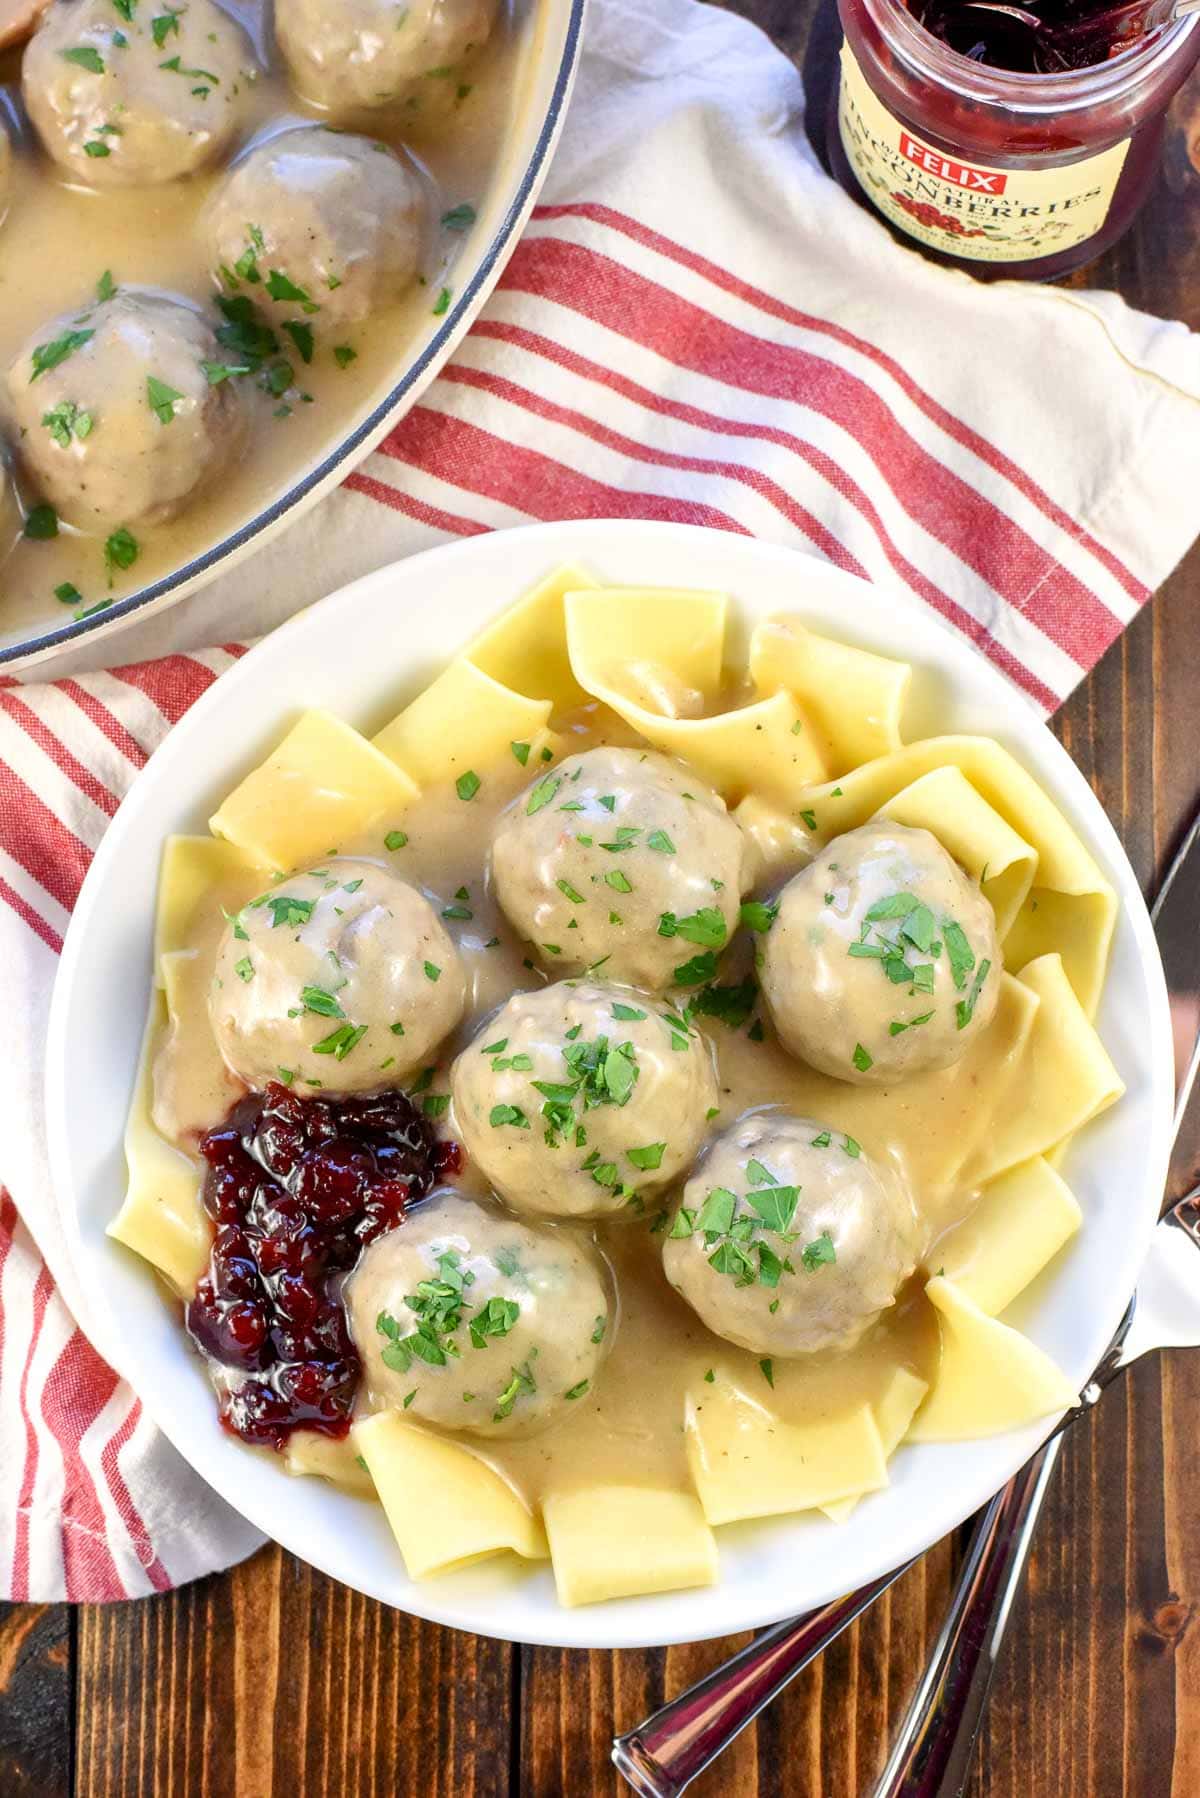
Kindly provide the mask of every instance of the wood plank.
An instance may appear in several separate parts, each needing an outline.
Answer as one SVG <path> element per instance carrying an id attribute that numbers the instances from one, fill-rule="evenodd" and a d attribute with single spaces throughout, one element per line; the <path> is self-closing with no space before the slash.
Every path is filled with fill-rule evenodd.
<path id="1" fill-rule="evenodd" d="M 511 1695 L 513 1654 L 507 1645 L 438 1628 L 356 1595 L 271 1546 L 229 1573 L 135 1605 L 84 1608 L 79 1615 L 76 1791 L 81 1798 L 253 1798 L 302 1793 L 308 1798 L 394 1798 L 411 1793 L 427 1798 L 499 1798 L 508 1791 L 513 1742 Z"/>
<path id="2" fill-rule="evenodd" d="M 0 1793 L 6 1798 L 61 1798 L 70 1788 L 72 1721 L 71 1613 L 65 1605 L 0 1605 Z"/>
<path id="3" fill-rule="evenodd" d="M 785 1692 L 691 1790 L 699 1798 L 852 1798 L 881 1767 L 888 1739 L 935 1635 L 949 1591 L 952 1544 L 942 1543 Z M 740 1636 L 668 1649 L 604 1653 L 528 1648 L 522 1652 L 521 1798 L 561 1798 L 561 1794 L 623 1794 L 629 1791 L 610 1766 L 611 1740 L 737 1651 L 750 1637 Z"/>

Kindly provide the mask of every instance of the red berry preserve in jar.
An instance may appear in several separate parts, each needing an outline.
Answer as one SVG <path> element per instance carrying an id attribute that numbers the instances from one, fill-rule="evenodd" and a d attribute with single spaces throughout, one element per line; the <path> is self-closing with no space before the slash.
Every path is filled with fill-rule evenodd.
<path id="1" fill-rule="evenodd" d="M 872 204 L 894 228 L 939 257 L 984 276 L 1046 279 L 1060 276 L 1098 256 L 1129 226 L 1156 173 L 1169 102 L 1200 56 L 1200 12 L 1146 32 L 1144 10 L 1103 0 L 1031 0 L 1041 26 L 951 0 L 837 0 L 844 34 L 839 83 L 831 95 L 828 146 L 832 170 L 849 193 Z"/>

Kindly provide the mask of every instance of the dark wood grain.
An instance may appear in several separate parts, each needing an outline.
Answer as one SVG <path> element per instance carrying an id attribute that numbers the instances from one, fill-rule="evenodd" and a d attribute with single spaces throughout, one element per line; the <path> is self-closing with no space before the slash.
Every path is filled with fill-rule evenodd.
<path id="1" fill-rule="evenodd" d="M 0 1607 L 0 1798 L 469 1798 L 584 1798 L 621 1792 L 608 1761 L 610 1739 L 740 1644 L 720 1641 L 657 1652 L 598 1654 L 515 1649 L 418 1623 L 350 1594 L 272 1547 L 232 1572 L 139 1605 L 86 1609 Z M 1200 1537 L 1194 1523 L 1200 1483 L 1200 1357 L 1177 1354 L 1141 1366 L 1068 1441 L 1042 1522 L 1027 1587 L 1014 1614 L 975 1776 L 975 1798 L 1197 1798 L 1200 1793 Z M 1148 889 L 1200 799 L 1200 733 L 1194 713 L 1200 686 L 1200 550 L 1195 550 L 1065 708 L 1056 729 L 1106 805 Z M 952 1574 L 954 1544 L 942 1544 L 806 1674 L 694 1789 L 698 1798 L 851 1798 L 869 1787 L 935 1633 Z M 1163 173 L 1134 230 L 1075 283 L 1112 287 L 1138 307 L 1200 327 L 1200 80 L 1178 99 Z M 814 0 L 731 0 L 802 62 Z"/>
<path id="2" fill-rule="evenodd" d="M 74 1668 L 72 1650 L 75 1622 L 66 1606 L 0 1606 L 0 1793 L 5 1798 L 56 1798 L 69 1790 L 73 1757 Z"/>

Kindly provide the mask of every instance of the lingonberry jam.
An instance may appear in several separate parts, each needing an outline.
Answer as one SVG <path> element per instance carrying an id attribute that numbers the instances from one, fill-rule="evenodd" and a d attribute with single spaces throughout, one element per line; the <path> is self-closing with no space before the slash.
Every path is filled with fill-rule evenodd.
<path id="1" fill-rule="evenodd" d="M 207 1167 L 202 1199 L 215 1228 L 209 1271 L 186 1308 L 186 1326 L 201 1351 L 216 1367 L 224 1427 L 248 1442 L 281 1448 L 297 1428 L 339 1438 L 348 1432 L 361 1370 L 340 1298 L 340 1285 L 368 1243 L 402 1222 L 406 1205 L 426 1194 L 438 1178 L 457 1170 L 462 1155 L 456 1144 L 438 1144 L 426 1120 L 403 1093 L 303 1098 L 279 1083 L 241 1100 L 200 1145 Z"/>
<path id="2" fill-rule="evenodd" d="M 1110 0 L 1033 0 L 1032 8 L 1014 0 L 1019 10 L 1030 12 L 1042 23 L 1039 30 L 1005 12 L 984 10 L 966 0 L 908 0 L 909 10 L 925 30 L 953 50 L 983 65 L 1028 73 L 1050 75 L 1087 67 L 1124 52 L 1145 32 L 1145 0 L 1135 0 L 1135 4 L 1112 4 Z"/>
<path id="3" fill-rule="evenodd" d="M 983 275 L 1055 278 L 1096 257 L 1127 228 L 1146 196 L 1157 169 L 1168 105 L 1200 54 L 1200 13 L 1146 34 L 1143 16 L 1123 5 L 1102 7 L 1099 0 L 1035 0 L 1035 10 L 1048 22 L 1093 25 L 1050 50 L 1050 39 L 1002 15 L 977 11 L 958 0 L 836 0 L 844 37 L 839 80 L 831 96 L 827 140 L 831 168 L 848 192 L 874 206 L 894 228 L 938 257 Z"/>

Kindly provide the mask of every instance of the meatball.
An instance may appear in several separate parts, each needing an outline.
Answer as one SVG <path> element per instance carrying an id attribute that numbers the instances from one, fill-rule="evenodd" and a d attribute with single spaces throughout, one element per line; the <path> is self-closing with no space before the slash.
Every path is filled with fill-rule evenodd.
<path id="1" fill-rule="evenodd" d="M 407 124 L 418 126 L 429 117 L 438 118 L 456 101 L 460 84 L 455 78 L 488 39 L 499 9 L 499 0 L 275 0 L 275 32 L 295 88 L 305 98 L 339 116 L 382 107 L 403 108 Z"/>
<path id="2" fill-rule="evenodd" d="M 999 996 L 1001 961 L 993 910 L 980 890 L 928 831 L 878 821 L 834 839 L 784 887 L 765 945 L 761 989 L 784 1047 L 819 1071 L 852 1083 L 885 1084 L 955 1064 L 992 1019 Z"/>
<path id="3" fill-rule="evenodd" d="M 606 1353 L 611 1300 L 599 1263 L 575 1235 L 553 1226 L 527 1224 L 444 1188 L 411 1212 L 401 1226 L 373 1242 L 346 1289 L 351 1326 L 375 1409 L 407 1409 L 412 1417 L 443 1428 L 489 1437 L 532 1435 L 557 1420 L 588 1393 Z"/>
<path id="4" fill-rule="evenodd" d="M 748 883 L 747 843 L 720 796 L 682 764 L 655 753 L 623 748 L 600 748 L 572 756 L 538 778 L 500 818 L 492 847 L 491 872 L 497 899 L 512 924 L 554 968 L 568 971 L 603 966 L 605 973 L 649 989 L 666 988 L 689 965 L 681 983 L 694 984 L 737 925 L 741 895 Z"/>
<path id="5" fill-rule="evenodd" d="M 210 206 L 205 223 L 213 264 L 226 286 L 244 280 L 253 286 L 255 300 L 290 310 L 312 307 L 313 326 L 340 326 L 358 321 L 400 298 L 415 276 L 423 242 L 425 197 L 414 169 L 381 143 L 314 125 L 279 133 L 253 150 L 229 173 Z"/>
<path id="6" fill-rule="evenodd" d="M 252 52 L 242 33 L 212 0 L 192 0 L 177 8 L 142 5 L 118 9 L 113 0 L 54 0 L 24 54 L 22 82 L 26 108 L 47 153 L 77 180 L 98 188 L 161 184 L 192 173 L 222 153 L 240 128 L 245 87 L 254 79 Z"/>
<path id="7" fill-rule="evenodd" d="M 334 857 L 322 868 L 294 875 L 251 902 L 230 919 L 219 943 L 209 1009 L 217 1044 L 229 1068 L 254 1089 L 281 1078 L 343 1092 L 359 1092 L 397 1083 L 427 1060 L 463 1017 L 466 977 L 457 951 L 425 896 L 392 873 L 368 861 Z"/>
<path id="8" fill-rule="evenodd" d="M 668 1185 L 690 1165 L 706 1133 L 708 1114 L 718 1103 L 712 1053 L 705 1040 L 661 1001 L 623 986 L 566 982 L 512 998 L 459 1056 L 450 1072 L 454 1123 L 472 1159 L 495 1188 L 516 1210 L 548 1215 L 595 1217 L 619 1211 L 636 1195 L 651 1193 Z"/>
<path id="9" fill-rule="evenodd" d="M 786 1357 L 851 1346 L 889 1305 L 915 1268 L 917 1227 L 912 1201 L 896 1174 L 871 1159 L 853 1139 L 815 1121 L 777 1113 L 760 1113 L 744 1118 L 717 1139 L 686 1187 L 662 1249 L 666 1277 L 712 1332 L 759 1355 Z"/>
<path id="10" fill-rule="evenodd" d="M 84 529 L 157 524 L 178 514 L 217 471 L 227 473 L 244 445 L 247 427 L 245 402 L 236 382 L 209 383 L 203 364 L 223 360 L 213 331 L 196 308 L 183 298 L 140 288 L 123 288 L 79 312 L 50 321 L 23 346 L 8 370 L 8 386 L 23 460 L 39 490 L 66 519 Z"/>

